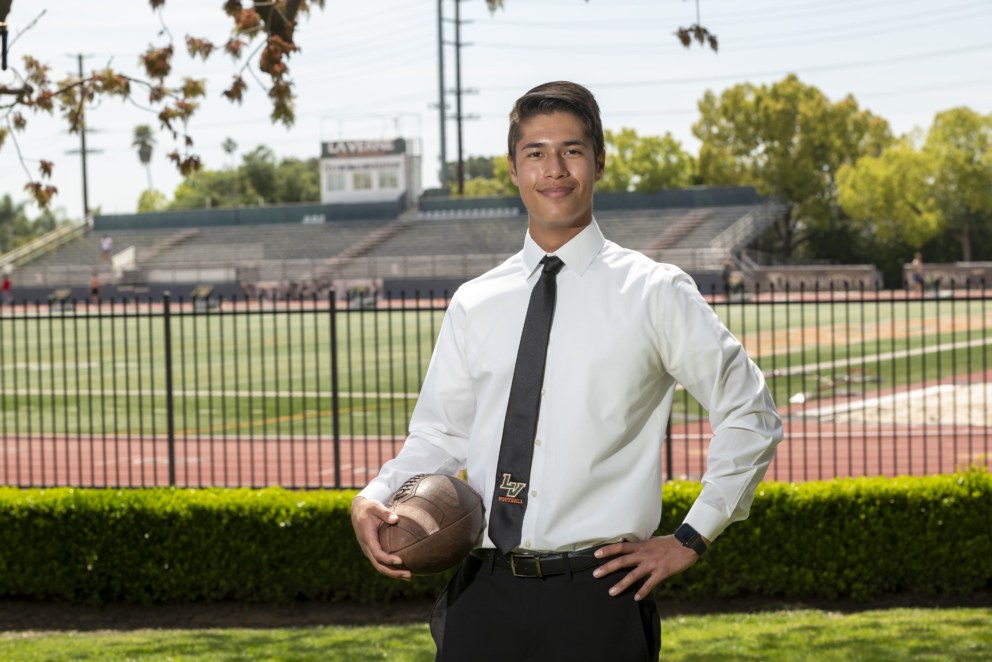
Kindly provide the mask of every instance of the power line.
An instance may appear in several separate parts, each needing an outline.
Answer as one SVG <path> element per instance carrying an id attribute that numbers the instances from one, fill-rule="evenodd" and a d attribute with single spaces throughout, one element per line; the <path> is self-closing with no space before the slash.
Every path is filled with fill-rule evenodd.
<path id="1" fill-rule="evenodd" d="M 835 41 L 852 37 L 871 36 L 888 36 L 897 33 L 932 27 L 974 18 L 992 13 L 992 5 L 984 2 L 977 5 L 972 5 L 966 9 L 973 10 L 951 15 L 946 12 L 933 13 L 926 12 L 887 21 L 883 26 L 876 25 L 865 26 L 863 22 L 801 31 L 790 31 L 786 36 L 789 38 L 776 41 L 770 40 L 766 34 L 738 41 L 724 40 L 723 44 L 729 49 L 738 44 L 758 44 L 758 48 L 752 47 L 746 50 L 752 50 L 797 45 L 808 45 Z M 813 39 L 802 38 L 804 35 L 826 37 Z M 981 7 L 976 12 L 974 7 Z M 832 35 L 835 31 L 841 33 Z M 908 24 L 902 23 L 910 20 Z"/>
<path id="2" fill-rule="evenodd" d="M 884 0 L 873 2 L 862 2 L 858 0 L 852 0 L 846 3 L 836 2 L 825 4 L 821 0 L 810 3 L 815 9 L 808 11 L 798 11 L 801 7 L 795 7 L 793 3 L 787 3 L 787 8 L 761 12 L 754 10 L 736 13 L 728 13 L 708 12 L 707 22 L 712 25 L 719 25 L 722 20 L 732 20 L 735 25 L 751 23 L 764 23 L 796 19 L 802 19 L 824 15 L 835 16 L 843 12 L 850 11 L 847 6 L 860 11 L 878 9 L 891 6 L 905 7 L 907 0 Z"/>
<path id="3" fill-rule="evenodd" d="M 849 5 L 860 10 L 896 5 L 904 6 L 907 0 L 884 0 L 871 3 L 858 0 L 850 0 L 845 3 L 832 1 L 826 8 L 821 0 L 814 0 L 815 10 L 804 12 L 777 10 L 773 13 L 753 10 L 731 14 L 709 11 L 704 22 L 710 25 L 718 24 L 722 21 L 732 19 L 734 25 L 745 23 L 764 23 L 829 14 L 833 16 L 844 11 L 844 5 Z M 583 20 L 555 20 L 555 28 L 589 28 L 597 31 L 615 28 L 626 30 L 642 30 L 671 29 L 670 21 L 678 21 L 680 17 L 673 15 L 669 16 L 639 17 L 636 23 L 632 23 L 630 16 L 611 20 L 604 20 L 597 16 Z M 501 17 L 498 25 L 518 28 L 547 30 L 548 26 L 545 20 L 523 20 L 505 19 Z M 611 3 L 610 8 L 615 8 L 619 5 Z"/>
<path id="4" fill-rule="evenodd" d="M 788 66 L 780 69 L 755 72 L 742 72 L 709 76 L 643 80 L 618 81 L 612 80 L 589 84 L 598 88 L 615 88 L 717 82 L 731 80 L 744 80 L 784 75 L 788 73 L 807 73 L 879 66 L 937 58 L 992 50 L 992 43 L 985 43 L 961 48 L 941 50 L 873 60 L 863 60 L 821 65 L 797 66 Z M 516 86 L 488 86 L 487 90 L 516 90 Z"/>
<path id="5" fill-rule="evenodd" d="M 992 5 L 985 1 L 950 8 L 936 12 L 924 12 L 887 19 L 884 24 L 866 26 L 864 21 L 851 22 L 832 26 L 822 26 L 811 30 L 791 31 L 784 35 L 781 31 L 756 35 L 736 41 L 733 36 L 721 36 L 721 50 L 737 52 L 786 46 L 820 44 L 858 36 L 887 36 L 901 32 L 972 19 L 992 12 Z M 662 44 L 656 39 L 641 43 L 633 43 L 629 40 L 622 43 L 608 44 L 599 42 L 592 46 L 586 43 L 580 43 L 570 46 L 556 43 L 552 45 L 538 45 L 504 42 L 477 41 L 479 48 L 503 48 L 518 51 L 554 52 L 568 51 L 587 52 L 592 48 L 597 52 L 673 53 L 682 51 L 680 46 L 668 43 Z M 583 27 L 600 31 L 602 27 L 597 23 L 583 23 Z M 805 35 L 815 38 L 796 39 Z M 788 37 L 774 42 L 775 37 Z M 642 23 L 637 28 L 645 28 Z M 739 49 L 739 45 L 749 46 Z M 956 10 L 961 13 L 952 14 Z M 541 27 L 536 24 L 531 27 Z M 652 30 L 658 28 L 646 27 Z"/>

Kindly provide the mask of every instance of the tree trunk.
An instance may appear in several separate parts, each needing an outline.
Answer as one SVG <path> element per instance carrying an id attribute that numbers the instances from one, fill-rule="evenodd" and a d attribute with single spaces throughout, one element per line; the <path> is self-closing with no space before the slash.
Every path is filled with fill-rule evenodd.
<path id="1" fill-rule="evenodd" d="M 962 250 L 962 260 L 966 262 L 972 261 L 972 245 L 970 233 L 970 220 L 966 217 L 962 225 L 959 236 L 959 240 Z"/>
<path id="2" fill-rule="evenodd" d="M 793 216 L 795 208 L 793 205 L 788 205 L 786 212 L 782 219 L 776 224 L 780 240 L 780 248 L 781 256 L 786 262 L 790 259 L 794 249 L 795 222 Z"/>

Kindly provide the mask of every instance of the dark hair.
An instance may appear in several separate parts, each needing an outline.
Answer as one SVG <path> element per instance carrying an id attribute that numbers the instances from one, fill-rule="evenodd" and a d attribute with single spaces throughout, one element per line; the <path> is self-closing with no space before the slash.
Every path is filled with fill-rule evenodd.
<path id="1" fill-rule="evenodd" d="M 530 90 L 517 100 L 510 114 L 510 125 L 508 135 L 508 154 L 515 162 L 515 146 L 521 136 L 521 124 L 534 116 L 559 112 L 569 113 L 579 119 L 592 141 L 595 155 L 601 154 L 606 149 L 599 107 L 592 93 L 581 85 L 566 81 L 556 81 L 542 84 Z"/>

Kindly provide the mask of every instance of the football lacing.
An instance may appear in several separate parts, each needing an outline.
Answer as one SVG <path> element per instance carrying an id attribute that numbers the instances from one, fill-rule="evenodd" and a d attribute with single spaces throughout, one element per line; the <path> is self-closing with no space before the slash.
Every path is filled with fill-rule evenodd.
<path id="1" fill-rule="evenodd" d="M 403 483 L 394 494 L 391 499 L 392 502 L 397 502 L 407 498 L 408 497 L 413 494 L 415 487 L 418 482 L 430 474 L 424 473 L 413 476 Z"/>

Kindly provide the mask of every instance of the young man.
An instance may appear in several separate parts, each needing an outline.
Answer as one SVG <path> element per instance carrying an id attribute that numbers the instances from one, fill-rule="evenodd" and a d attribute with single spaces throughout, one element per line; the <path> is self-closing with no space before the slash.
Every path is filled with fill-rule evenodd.
<path id="1" fill-rule="evenodd" d="M 382 503 L 410 476 L 420 473 L 454 473 L 462 467 L 487 506 L 487 526 L 477 550 L 464 562 L 436 604 L 430 623 L 440 660 L 657 660 L 661 629 L 651 590 L 667 577 L 689 568 L 728 524 L 746 518 L 752 498 L 781 438 L 781 423 L 761 374 L 683 272 L 605 240 L 593 216 L 593 192 L 605 168 L 605 148 L 598 106 L 589 90 L 569 82 L 552 82 L 534 88 L 514 104 L 508 139 L 510 172 L 529 214 L 523 250 L 500 266 L 459 288 L 449 306 L 403 449 L 353 501 L 352 519 L 362 550 L 380 573 L 405 580 L 411 574 L 378 545 L 377 526 L 397 519 Z M 661 513 L 661 445 L 677 382 L 708 409 L 713 430 L 703 490 L 676 535 L 653 537 Z M 518 384 L 530 380 L 533 403 L 519 407 Z M 550 332 L 532 319 L 532 311 L 552 309 Z"/>

